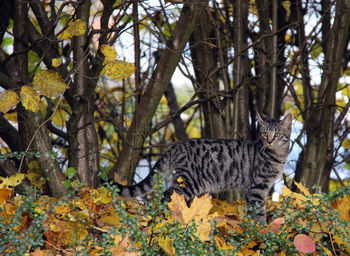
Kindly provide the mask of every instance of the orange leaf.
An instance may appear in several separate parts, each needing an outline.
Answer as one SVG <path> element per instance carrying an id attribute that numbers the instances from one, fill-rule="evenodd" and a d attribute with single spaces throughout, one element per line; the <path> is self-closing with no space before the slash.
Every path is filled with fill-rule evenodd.
<path id="1" fill-rule="evenodd" d="M 0 204 L 2 204 L 10 195 L 11 197 L 12 191 L 12 189 L 6 188 L 4 187 L 0 189 Z"/>
<path id="2" fill-rule="evenodd" d="M 299 234 L 294 237 L 294 243 L 295 247 L 301 252 L 304 253 L 311 253 L 316 251 L 315 247 L 315 243 L 311 237 L 307 235 L 303 234 Z"/>

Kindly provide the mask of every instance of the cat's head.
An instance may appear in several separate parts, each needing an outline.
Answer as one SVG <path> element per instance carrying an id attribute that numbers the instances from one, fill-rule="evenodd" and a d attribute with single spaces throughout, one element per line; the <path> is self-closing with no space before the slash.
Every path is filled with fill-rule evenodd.
<path id="1" fill-rule="evenodd" d="M 290 135 L 291 135 L 292 116 L 289 112 L 282 120 L 278 120 L 272 119 L 267 117 L 261 113 L 257 113 L 258 120 L 260 129 L 259 128 L 259 133 L 260 137 L 264 144 L 267 148 L 277 150 L 283 146 L 287 145 L 289 146 Z"/>

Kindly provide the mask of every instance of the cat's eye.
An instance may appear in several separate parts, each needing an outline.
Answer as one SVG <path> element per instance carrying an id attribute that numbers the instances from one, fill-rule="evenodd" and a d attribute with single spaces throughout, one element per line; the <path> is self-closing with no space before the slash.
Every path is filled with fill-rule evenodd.
<path id="1" fill-rule="evenodd" d="M 277 137 L 278 137 L 282 135 L 278 132 L 276 132 L 275 135 Z"/>
<path id="2" fill-rule="evenodd" d="M 262 135 L 265 137 L 267 137 L 267 132 L 262 132 Z"/>

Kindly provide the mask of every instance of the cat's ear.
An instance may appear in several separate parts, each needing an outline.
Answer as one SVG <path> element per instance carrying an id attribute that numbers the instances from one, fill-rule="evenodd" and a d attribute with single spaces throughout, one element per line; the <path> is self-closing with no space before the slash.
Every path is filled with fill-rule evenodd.
<path id="1" fill-rule="evenodd" d="M 293 117 L 291 113 L 288 113 L 282 120 L 280 124 L 282 125 L 280 126 L 286 127 L 284 128 L 290 129 L 292 124 Z"/>
<path id="2" fill-rule="evenodd" d="M 263 120 L 267 118 L 266 117 L 263 113 L 259 113 L 257 110 L 256 114 L 257 112 L 258 123 L 261 125 L 266 125 L 266 122 Z"/>

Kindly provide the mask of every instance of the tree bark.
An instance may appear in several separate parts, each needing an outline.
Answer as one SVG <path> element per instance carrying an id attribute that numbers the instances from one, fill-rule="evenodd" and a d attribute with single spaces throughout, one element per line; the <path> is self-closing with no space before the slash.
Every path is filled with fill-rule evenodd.
<path id="1" fill-rule="evenodd" d="M 217 68 L 218 56 L 218 46 L 215 41 L 215 28 L 209 16 L 207 6 L 202 5 L 202 13 L 190 38 L 191 54 L 197 85 L 194 89 L 198 92 L 198 97 L 202 100 L 217 94 L 219 89 L 219 79 L 218 75 L 209 77 L 210 73 Z M 204 128 L 202 131 L 202 137 L 207 138 L 225 138 L 227 134 L 225 127 L 224 110 L 221 103 L 221 99 L 218 97 L 201 104 L 201 108 L 204 118 Z"/>
<path id="2" fill-rule="evenodd" d="M 166 89 L 165 94 L 165 96 L 167 100 L 170 111 L 169 115 L 171 115 L 178 112 L 179 108 L 177 102 L 176 95 L 172 84 L 170 83 Z M 178 140 L 184 140 L 188 139 L 188 136 L 186 131 L 184 122 L 183 121 L 180 116 L 174 117 L 173 122 L 173 123 L 175 131 L 175 135 Z"/>
<path id="3" fill-rule="evenodd" d="M 161 98 L 165 91 L 168 84 L 181 56 L 185 46 L 194 28 L 195 23 L 201 11 L 201 6 L 206 4 L 207 0 L 197 0 L 195 1 L 186 1 L 181 11 L 180 17 L 176 24 L 173 34 L 168 46 L 164 51 L 156 67 L 141 99 L 139 106 L 140 108 L 139 115 L 134 117 L 122 146 L 122 151 L 121 151 L 117 161 L 117 165 L 113 168 L 112 172 L 118 172 L 122 180 L 127 180 L 129 184 L 132 182 L 140 151 L 146 135 L 150 128 L 150 124 Z"/>
<path id="4" fill-rule="evenodd" d="M 54 197 L 59 197 L 65 195 L 66 191 L 63 184 L 65 177 L 60 168 L 55 158 L 50 155 L 52 151 L 51 143 L 48 131 L 45 126 L 40 127 L 43 121 L 41 117 L 41 113 L 34 113 L 25 109 L 21 106 L 18 106 L 19 135 L 24 139 L 26 145 L 29 144 L 33 136 L 34 136 L 33 142 L 30 149 L 31 151 L 42 152 L 38 159 L 40 167 L 44 172 L 51 192 Z M 16 78 L 18 89 L 23 85 L 29 84 L 27 48 L 26 42 L 28 42 L 27 29 L 27 23 L 28 7 L 26 2 L 21 0 L 15 1 L 14 22 L 14 48 L 15 60 L 17 64 L 12 73 Z"/>
<path id="5" fill-rule="evenodd" d="M 72 110 L 72 114 L 67 124 L 67 130 L 69 145 L 68 155 L 69 161 L 69 166 L 74 167 L 77 171 L 80 182 L 93 187 L 98 185 L 99 160 L 98 139 L 96 130 L 94 126 L 94 95 L 96 84 L 89 70 L 88 53 L 88 33 L 73 37 L 72 41 L 74 68 L 74 83 L 70 90 L 74 100 L 70 102 Z M 88 31 L 91 1 L 85 0 L 77 9 L 77 18 L 86 22 L 86 31 Z"/>

